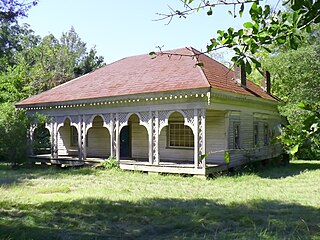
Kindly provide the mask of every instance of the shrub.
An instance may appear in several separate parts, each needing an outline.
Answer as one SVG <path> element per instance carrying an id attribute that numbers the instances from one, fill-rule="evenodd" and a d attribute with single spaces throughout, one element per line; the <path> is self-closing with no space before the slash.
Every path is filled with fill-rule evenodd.
<path id="1" fill-rule="evenodd" d="M 106 169 L 119 169 L 119 166 L 117 160 L 113 158 L 108 158 L 108 159 L 104 161 L 104 162 L 99 165 L 99 167 Z"/>
<path id="2" fill-rule="evenodd" d="M 25 111 L 17 110 L 15 108 L 12 104 L 6 103 L 0 105 L 0 160 L 9 162 L 15 165 L 21 164 L 26 161 L 27 145 L 27 126 L 29 125 L 29 121 Z"/>

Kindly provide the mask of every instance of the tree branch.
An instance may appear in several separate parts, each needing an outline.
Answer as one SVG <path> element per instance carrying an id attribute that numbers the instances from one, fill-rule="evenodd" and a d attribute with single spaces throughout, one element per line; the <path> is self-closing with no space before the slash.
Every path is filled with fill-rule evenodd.
<path id="1" fill-rule="evenodd" d="M 175 10 L 170 6 L 168 6 L 170 10 L 170 13 L 156 13 L 156 15 L 160 16 L 159 18 L 154 20 L 155 21 L 160 21 L 164 20 L 169 19 L 168 23 L 166 25 L 170 24 L 171 20 L 172 21 L 173 17 L 177 17 L 182 18 L 180 17 L 186 18 L 186 16 L 195 12 L 197 12 L 201 9 L 210 8 L 221 5 L 233 5 L 233 6 L 251 3 L 256 2 L 260 2 L 264 0 L 218 0 L 214 3 L 205 0 L 201 0 L 200 4 L 196 7 L 194 7 L 187 3 L 183 0 L 179 0 L 183 3 L 185 9 L 183 10 Z"/>

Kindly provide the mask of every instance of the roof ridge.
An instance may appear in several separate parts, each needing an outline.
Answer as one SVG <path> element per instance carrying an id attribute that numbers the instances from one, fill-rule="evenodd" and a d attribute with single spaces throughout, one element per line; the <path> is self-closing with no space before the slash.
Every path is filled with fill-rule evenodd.
<path id="1" fill-rule="evenodd" d="M 199 66 L 195 66 L 195 67 L 199 67 L 199 70 L 204 79 L 203 80 L 207 83 L 209 87 L 212 87 L 208 79 L 207 74 L 206 76 L 204 69 L 203 71 L 203 67 Z M 200 51 L 192 47 L 190 47 L 190 52 L 191 50 L 193 54 L 197 54 L 194 52 L 198 52 L 201 53 Z M 199 58 L 195 58 L 194 62 L 195 60 L 198 63 L 199 62 L 198 59 Z M 188 47 L 185 48 L 189 49 Z"/>

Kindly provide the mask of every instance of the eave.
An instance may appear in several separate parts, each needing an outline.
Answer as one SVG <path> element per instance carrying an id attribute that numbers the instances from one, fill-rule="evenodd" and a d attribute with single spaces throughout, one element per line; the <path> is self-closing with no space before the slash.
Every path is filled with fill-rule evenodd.
<path id="1" fill-rule="evenodd" d="M 107 106 L 116 105 L 120 106 L 126 104 L 141 104 L 153 102 L 157 102 L 172 101 L 186 99 L 197 99 L 200 101 L 205 101 L 210 102 L 210 88 L 200 88 L 196 89 L 192 89 L 175 91 L 171 91 L 150 93 L 128 95 L 109 97 L 90 99 L 83 99 L 70 101 L 58 102 L 52 102 L 33 104 L 20 104 L 16 105 L 17 108 L 29 110 L 44 110 L 49 109 L 72 108 L 78 108 L 92 106 Z"/>
<path id="2" fill-rule="evenodd" d="M 280 102 L 275 99 L 276 100 L 271 100 L 259 97 L 246 95 L 246 94 L 235 93 L 219 89 L 215 88 L 212 88 L 211 93 L 211 101 L 214 101 L 215 99 L 224 100 L 228 100 L 246 103 L 264 104 L 268 105 L 277 106 L 281 104 Z"/>

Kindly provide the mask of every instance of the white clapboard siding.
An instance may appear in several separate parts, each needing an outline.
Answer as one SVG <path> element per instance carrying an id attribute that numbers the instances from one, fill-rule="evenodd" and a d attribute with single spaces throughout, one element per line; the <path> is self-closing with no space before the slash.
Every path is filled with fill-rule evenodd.
<path id="1" fill-rule="evenodd" d="M 240 122 L 241 120 L 240 127 L 240 147 L 245 149 L 252 148 L 253 146 L 253 116 L 252 112 L 243 111 L 240 115 Z"/>
<path id="2" fill-rule="evenodd" d="M 66 125 L 59 128 L 58 135 L 58 154 L 61 155 L 71 155 L 73 156 L 78 154 L 78 147 L 76 146 L 71 146 L 71 129 L 70 125 Z"/>
<path id="3" fill-rule="evenodd" d="M 207 156 L 206 161 L 209 162 L 216 162 L 224 159 L 223 158 L 224 152 L 222 152 L 222 151 L 226 149 L 226 140 L 225 142 L 226 134 L 225 117 L 225 113 L 221 111 L 207 111 L 206 114 L 206 152 Z M 221 152 L 217 152 L 217 151 L 221 151 Z"/>
<path id="4" fill-rule="evenodd" d="M 110 134 L 108 130 L 106 128 L 93 126 L 93 127 L 88 130 L 87 141 L 88 141 L 87 146 L 87 157 L 99 157 L 108 158 L 110 155 Z"/>
<path id="5" fill-rule="evenodd" d="M 139 124 L 137 121 L 133 121 L 131 124 L 131 142 L 132 150 L 131 148 L 132 154 L 132 158 L 133 158 L 140 159 L 138 158 L 144 159 L 148 159 L 148 135 L 147 130 L 144 126 L 140 125 Z"/>

